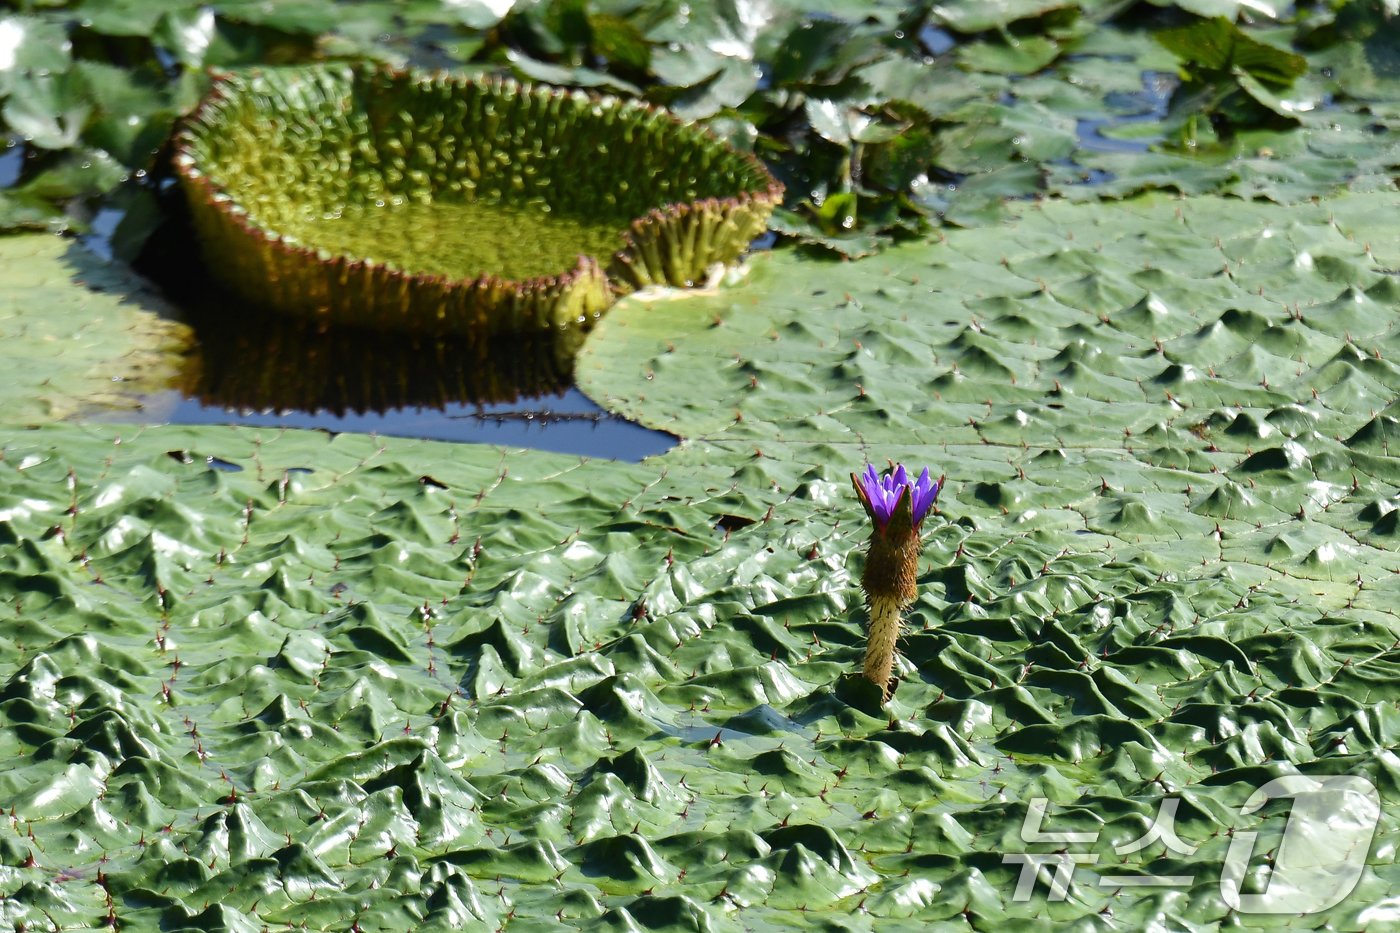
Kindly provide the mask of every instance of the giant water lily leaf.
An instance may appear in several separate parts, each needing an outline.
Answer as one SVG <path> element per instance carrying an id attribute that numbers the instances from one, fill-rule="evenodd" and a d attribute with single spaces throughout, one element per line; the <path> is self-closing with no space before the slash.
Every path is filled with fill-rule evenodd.
<path id="1" fill-rule="evenodd" d="M 4 378 L 0 383 L 6 419 L 13 423 L 43 423 L 80 413 L 89 415 L 131 410 L 140 395 L 164 388 L 178 377 L 182 347 L 188 339 L 187 329 L 173 320 L 171 309 L 130 274 L 103 263 L 73 242 L 55 236 L 30 234 L 0 237 L 0 331 L 3 335 Z M 28 223 L 43 222 L 44 217 L 20 213 L 13 219 Z M 24 211 L 22 201 L 9 210 Z"/>
<path id="2" fill-rule="evenodd" d="M 1000 229 L 949 231 L 936 243 L 907 246 L 855 265 L 827 266 L 789 255 L 756 257 L 742 289 L 658 304 L 622 306 L 603 323 L 582 354 L 580 376 L 591 392 L 648 423 L 690 437 L 790 438 L 889 440 L 979 439 L 973 423 L 996 419 L 1002 402 L 1031 417 L 1030 403 L 1054 424 L 1076 430 L 1066 399 L 1076 395 L 1073 373 L 1132 384 L 1144 405 L 1170 394 L 1187 411 L 1237 399 L 1282 404 L 1310 391 L 1318 373 L 1295 373 L 1287 387 L 1228 388 L 1222 384 L 1242 357 L 1174 359 L 1170 342 L 1163 356 L 1152 341 L 1227 326 L 1212 322 L 1234 306 L 1282 329 L 1301 324 L 1339 338 L 1389 333 L 1389 318 L 1378 310 L 1368 322 L 1320 309 L 1351 289 L 1390 288 L 1388 257 L 1375 251 L 1390 239 L 1391 224 L 1372 225 L 1387 203 L 1352 195 L 1307 210 L 1207 197 L 1176 201 L 1166 198 L 1117 205 L 1019 204 L 1016 224 Z M 1068 358 L 1056 364 L 1053 326 L 1079 333 L 1093 366 Z M 732 407 L 685 384 L 686 373 L 730 387 Z M 1147 257 L 1142 245 L 1169 235 L 1180 248 Z M 1122 314 L 1142 315 L 1148 329 L 1115 325 Z M 916 371 L 922 391 L 912 396 L 898 390 Z M 974 309 L 1001 307 L 1008 323 Z M 1132 309 L 1163 304 L 1163 317 Z M 743 309 L 758 301 L 771 310 L 766 315 Z M 1321 270 L 1344 267 L 1343 281 Z M 1203 374 L 1180 378 L 1181 365 Z M 970 309 L 963 315 L 949 309 L 951 302 Z M 614 352 L 638 361 L 629 367 Z"/>
<path id="3" fill-rule="evenodd" d="M 513 922 L 764 928 L 859 914 L 877 922 L 1033 922 L 1050 907 L 1015 897 L 1024 826 L 1041 798 L 1045 830 L 1088 834 L 1074 850 L 1110 859 L 1118 876 L 1165 874 L 1157 847 L 1113 853 L 1148 831 L 1165 798 L 1179 801 L 1174 831 L 1194 854 L 1166 873 L 1193 875 L 1190 899 L 1107 889 L 1083 866 L 1059 918 L 1130 917 L 1192 929 L 1230 922 L 1219 880 L 1232 832 L 1282 833 L 1285 811 L 1242 811 L 1255 787 L 1293 771 L 1365 777 L 1383 798 L 1375 852 L 1397 833 L 1394 800 L 1397 526 L 1395 317 L 1400 241 L 1394 194 L 1370 194 L 1300 208 L 1209 196 L 1082 204 L 1012 202 L 1007 222 L 902 244 L 861 262 L 827 263 L 787 251 L 756 257 L 746 278 L 711 295 L 624 300 L 589 338 L 580 381 L 605 403 L 686 437 L 676 451 L 638 464 L 350 435 L 212 428 L 54 425 L 6 436 L 0 468 L 0 618 L 15 641 L 0 657 L 0 780 L 20 831 L 2 840 L 13 874 L 0 882 L 8 923 L 79 925 L 111 908 L 118 924 L 288 929 L 300 924 L 465 927 Z M 886 707 L 840 678 L 861 656 L 863 614 L 853 587 L 868 529 L 846 474 L 885 456 L 931 465 L 949 479 L 931 518 L 894 697 Z M 1347 899 L 1315 917 L 1338 928 L 1365 926 L 1400 881 L 1390 860 L 1374 858 Z M 1375 821 L 1363 798 L 1339 796 L 1335 810 Z M 1311 858 L 1327 857 L 1326 832 L 1300 842 Z"/>
<path id="4" fill-rule="evenodd" d="M 522 39 L 513 12 L 487 37 L 445 26 L 481 12 L 426 3 L 352 5 L 321 35 L 327 4 L 166 4 L 155 28 L 213 14 L 177 62 L 238 61 L 335 54 L 504 59 L 508 47 L 575 77 L 587 67 L 716 114 L 803 181 L 795 196 L 828 206 L 829 234 L 809 213 L 789 229 L 888 250 L 850 263 L 783 250 L 753 258 L 746 276 L 706 296 L 628 298 L 589 337 L 578 379 L 599 401 L 685 438 L 673 452 L 638 464 L 321 432 L 61 424 L 4 432 L 0 455 L 0 791 L 10 820 L 0 838 L 0 926 L 33 929 L 549 929 L 1012 928 L 1049 924 L 1202 930 L 1270 920 L 1231 909 L 1220 882 L 1232 840 L 1254 831 L 1246 891 L 1278 860 L 1289 804 L 1244 807 L 1267 780 L 1298 773 L 1366 778 L 1381 799 L 1338 794 L 1328 814 L 1376 831 L 1354 890 L 1338 904 L 1279 924 L 1374 930 L 1389 921 L 1395 888 L 1399 529 L 1396 155 L 1386 131 L 1399 117 L 1374 32 L 1341 38 L 1347 11 L 1303 5 L 1297 29 L 1311 68 L 1286 94 L 1262 74 L 1236 84 L 1262 119 L 1195 151 L 1125 151 L 1159 141 L 1174 62 L 1127 18 L 1107 20 L 1033 78 L 964 72 L 936 29 L 887 4 L 809 3 L 827 35 L 871 37 L 896 57 L 848 62 L 813 35 L 767 88 L 755 74 L 799 28 L 789 6 L 728 3 L 664 8 L 577 4 L 519 13 L 550 28 Z M 0 239 L 0 276 L 13 276 L 7 418 L 38 423 L 72 410 L 167 335 L 139 290 L 57 238 Z M 928 465 L 949 478 L 933 514 L 889 704 L 842 677 L 860 663 L 865 618 L 855 587 L 869 530 L 847 475 L 885 457 Z M 1103 18 L 1119 4 L 939 3 L 928 15 L 976 44 Z M 101 148 L 86 117 L 71 148 L 33 155 L 0 204 L 32 224 L 89 183 L 67 158 Z M 1064 843 L 1026 843 L 1029 820 L 1086 836 L 1067 899 L 1017 898 L 1019 852 L 1059 858 Z M 841 177 L 850 148 L 815 136 L 805 100 L 923 132 L 863 144 L 864 175 Z M 653 42 L 652 56 L 583 57 L 600 15 L 620 16 Z M 1264 4 L 1191 2 L 1258 42 L 1285 42 L 1290 22 L 1260 32 Z M 1277 127 L 1267 100 L 1313 101 L 1359 74 L 1355 95 Z M 1143 839 L 1167 800 L 1190 857 Z M 1337 838 L 1320 827 L 1285 848 L 1325 863 Z M 143 95 L 115 82 L 105 111 L 144 118 Z M 87 61 L 140 44 L 95 42 L 75 25 Z M 1191 882 L 1147 889 L 1103 883 L 1111 875 Z M 30 17 L 69 24 L 70 6 L 35 4 Z M 908 218 L 941 215 L 947 228 L 913 236 Z"/>

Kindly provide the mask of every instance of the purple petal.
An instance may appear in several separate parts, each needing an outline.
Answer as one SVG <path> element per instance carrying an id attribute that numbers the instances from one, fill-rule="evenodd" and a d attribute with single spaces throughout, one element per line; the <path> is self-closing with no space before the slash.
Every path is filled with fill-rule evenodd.
<path id="1" fill-rule="evenodd" d="M 883 484 L 879 475 L 872 465 L 867 467 L 864 483 L 866 491 L 873 504 L 883 505 L 885 496 Z"/>
<path id="2" fill-rule="evenodd" d="M 916 524 L 922 516 L 928 490 L 926 482 L 927 478 L 926 470 L 913 485 L 911 489 L 911 507 L 913 520 Z"/>
<path id="3" fill-rule="evenodd" d="M 873 465 L 869 465 L 860 480 L 870 504 L 873 515 L 878 524 L 882 525 L 888 521 L 893 509 L 889 499 L 887 491 Z"/>
<path id="4" fill-rule="evenodd" d="M 929 470 L 925 467 L 912 491 L 912 513 L 913 523 L 918 524 L 926 516 L 932 505 L 937 492 L 937 484 L 930 480 Z"/>
<path id="5" fill-rule="evenodd" d="M 928 467 L 923 468 L 916 482 L 911 480 L 904 464 L 895 464 L 889 473 L 882 475 L 869 463 L 859 478 L 862 489 L 870 502 L 872 514 L 878 525 L 882 526 L 890 520 L 902 493 L 907 489 L 910 497 L 911 515 L 913 523 L 917 525 L 927 516 L 938 496 L 941 483 L 932 479 Z"/>

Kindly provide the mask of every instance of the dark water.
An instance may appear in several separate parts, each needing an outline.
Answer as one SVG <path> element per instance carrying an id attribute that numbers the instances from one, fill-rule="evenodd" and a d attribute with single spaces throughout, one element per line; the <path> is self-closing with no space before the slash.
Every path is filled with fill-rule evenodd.
<path id="1" fill-rule="evenodd" d="M 1133 138 L 1116 138 L 1103 132 L 1130 123 L 1157 123 L 1167 116 L 1171 97 L 1181 80 L 1175 75 L 1147 70 L 1143 75 L 1143 88 L 1135 94 L 1112 94 L 1105 103 L 1110 107 L 1127 111 L 1108 113 L 1100 117 L 1079 119 L 1077 133 L 1082 149 L 1113 152 L 1145 152 L 1162 137 L 1156 135 Z"/>
<path id="2" fill-rule="evenodd" d="M 479 405 L 455 401 L 439 409 L 400 407 L 381 412 L 347 413 L 292 411 L 284 413 L 236 411 L 195 398 L 182 398 L 169 413 L 168 422 L 182 424 L 232 424 L 254 426 L 307 428 L 453 441 L 487 443 L 630 461 L 665 452 L 676 442 L 674 436 L 652 431 L 606 413 L 575 388 L 559 396 L 522 402 Z"/>
<path id="3" fill-rule="evenodd" d="M 475 339 L 452 335 L 388 333 L 332 327 L 259 309 L 219 285 L 204 266 L 189 228 L 174 222 L 153 236 L 135 266 L 161 287 L 194 330 L 197 340 L 176 390 L 165 398 L 151 399 L 147 411 L 162 423 L 280 426 L 452 441 L 490 443 L 633 461 L 668 450 L 677 440 L 606 412 L 572 386 L 573 357 L 586 335 L 580 331 Z M 94 247 L 101 251 L 103 223 L 98 223 Z"/>

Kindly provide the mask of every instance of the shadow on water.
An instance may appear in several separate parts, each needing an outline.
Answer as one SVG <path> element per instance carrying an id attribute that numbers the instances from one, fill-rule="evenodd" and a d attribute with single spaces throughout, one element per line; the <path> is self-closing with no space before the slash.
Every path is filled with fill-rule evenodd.
<path id="1" fill-rule="evenodd" d="M 197 341 L 175 393 L 150 405 L 168 423 L 279 426 L 506 445 L 636 461 L 672 448 L 676 438 L 609 414 L 572 387 L 573 358 L 585 336 L 582 331 L 502 336 L 486 339 L 447 335 L 375 332 L 329 326 L 256 308 L 219 285 L 202 263 L 190 229 L 172 223 L 152 237 L 136 265 L 143 274 L 157 282 L 193 328 Z"/>

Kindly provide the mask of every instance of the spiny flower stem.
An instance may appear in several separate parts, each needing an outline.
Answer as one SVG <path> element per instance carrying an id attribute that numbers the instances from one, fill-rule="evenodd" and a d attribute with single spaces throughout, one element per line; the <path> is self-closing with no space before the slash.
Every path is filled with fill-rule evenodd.
<path id="1" fill-rule="evenodd" d="M 901 629 L 902 603 L 897 597 L 876 595 L 869 598 L 870 622 L 863 668 L 863 675 L 881 689 L 888 698 L 896 645 Z"/>

